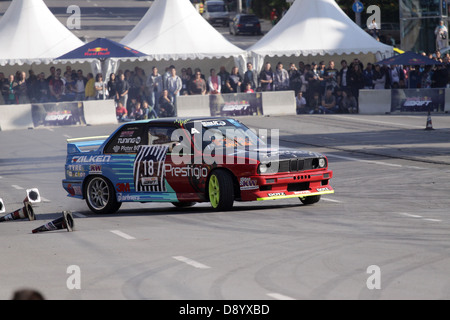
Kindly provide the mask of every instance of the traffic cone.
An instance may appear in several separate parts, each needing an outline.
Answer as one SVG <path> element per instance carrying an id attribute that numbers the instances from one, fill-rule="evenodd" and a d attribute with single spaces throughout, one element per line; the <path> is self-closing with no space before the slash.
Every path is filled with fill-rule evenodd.
<path id="1" fill-rule="evenodd" d="M 434 130 L 433 126 L 432 125 L 431 115 L 430 111 L 428 111 L 428 115 L 427 119 L 426 126 L 425 130 Z"/>
<path id="2" fill-rule="evenodd" d="M 32 206 L 29 202 L 25 202 L 23 207 L 2 217 L 0 217 L 0 222 L 8 221 L 12 220 L 23 219 L 28 218 L 29 221 L 35 220 L 35 215 Z"/>
<path id="3" fill-rule="evenodd" d="M 37 188 L 26 189 L 26 196 L 23 202 L 23 207 L 0 218 L 0 222 L 28 218 L 29 221 L 35 220 L 35 214 L 33 209 L 32 204 L 40 202 L 41 200 L 39 192 Z M 5 206 L 2 199 L 0 199 L 0 213 L 5 212 Z"/>
<path id="4" fill-rule="evenodd" d="M 66 228 L 68 232 L 73 231 L 74 223 L 73 217 L 71 212 L 69 211 L 63 211 L 63 216 L 45 224 L 33 230 L 32 229 L 32 233 L 36 233 L 41 232 L 57 230 Z"/>

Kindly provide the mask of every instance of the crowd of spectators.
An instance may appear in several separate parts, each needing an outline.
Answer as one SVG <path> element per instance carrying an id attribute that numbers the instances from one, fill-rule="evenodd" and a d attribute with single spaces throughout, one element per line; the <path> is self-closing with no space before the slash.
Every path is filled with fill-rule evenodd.
<path id="1" fill-rule="evenodd" d="M 245 72 L 241 75 L 237 67 L 233 67 L 229 72 L 222 66 L 217 70 L 213 68 L 206 74 L 198 68 L 184 67 L 179 71 L 172 65 L 161 72 L 154 66 L 148 74 L 140 67 L 111 74 L 108 79 L 104 79 L 102 74 L 94 75 L 90 73 L 84 75 L 82 70 L 74 70 L 69 66 L 63 71 L 50 66 L 50 75 L 46 76 L 43 72 L 37 75 L 30 69 L 28 76 L 23 71 L 7 77 L 0 71 L 0 104 L 14 104 L 113 99 L 116 103 L 116 113 L 119 120 L 140 119 L 174 116 L 176 112 L 176 97 L 180 95 L 198 95 L 293 90 L 296 95 L 297 114 L 316 113 L 358 113 L 359 89 L 426 88 L 440 88 L 447 87 L 450 69 L 450 58 L 448 54 L 442 57 L 437 52 L 429 56 L 444 63 L 438 66 L 384 66 L 368 63 L 365 67 L 357 58 L 349 63 L 345 60 L 340 60 L 340 67 L 336 66 L 335 61 L 306 64 L 301 61 L 297 64 L 291 62 L 286 70 L 280 61 L 273 69 L 271 63 L 266 63 L 260 72 L 256 72 L 251 63 L 247 64 Z"/>

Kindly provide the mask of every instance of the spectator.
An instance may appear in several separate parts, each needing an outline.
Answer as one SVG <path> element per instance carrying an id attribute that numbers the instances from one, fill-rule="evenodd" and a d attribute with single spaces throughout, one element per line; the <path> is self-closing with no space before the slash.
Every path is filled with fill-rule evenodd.
<path id="1" fill-rule="evenodd" d="M 152 67 L 152 72 L 148 77 L 146 83 L 147 88 L 148 86 L 148 96 L 147 98 L 151 107 L 156 108 L 157 103 L 161 94 L 161 92 L 163 88 L 162 76 L 160 75 L 156 66 Z"/>
<path id="2" fill-rule="evenodd" d="M 349 72 L 348 65 L 346 60 L 342 60 L 341 63 L 341 68 L 339 72 L 338 79 L 338 83 L 339 85 L 343 90 L 347 88 L 348 86 L 348 76 Z"/>
<path id="3" fill-rule="evenodd" d="M 85 88 L 85 96 L 86 100 L 94 100 L 96 95 L 95 86 L 95 81 L 94 77 L 92 73 L 88 73 L 87 78 L 87 82 Z"/>
<path id="4" fill-rule="evenodd" d="M 319 99 L 319 93 L 315 91 L 312 97 L 308 102 L 309 113 L 312 114 L 317 114 L 322 113 L 320 109 L 321 103 Z"/>
<path id="5" fill-rule="evenodd" d="M 371 63 L 367 63 L 366 70 L 365 68 L 363 72 L 364 82 L 364 89 L 373 89 L 374 84 L 373 81 L 373 72 L 372 65 Z"/>
<path id="6" fill-rule="evenodd" d="M 340 103 L 340 109 L 342 113 L 357 113 L 357 102 L 355 98 L 352 94 L 350 90 L 343 90 L 342 93 L 342 99 Z"/>
<path id="7" fill-rule="evenodd" d="M 116 76 L 113 72 L 112 74 L 111 72 L 109 80 L 107 84 L 108 98 L 110 99 L 114 99 L 116 96 L 117 91 L 116 87 L 117 83 Z"/>
<path id="8" fill-rule="evenodd" d="M 241 92 L 242 87 L 242 78 L 240 74 L 239 75 L 239 70 L 237 67 L 233 67 L 227 83 L 229 93 L 237 93 Z"/>
<path id="9" fill-rule="evenodd" d="M 182 88 L 182 81 L 180 77 L 176 74 L 176 70 L 173 66 L 170 70 L 170 76 L 166 79 L 165 88 L 168 91 L 168 95 L 170 99 L 172 104 L 175 105 L 176 101 L 176 97 L 180 95 L 180 91 Z M 162 100 L 159 101 L 164 101 L 164 99 Z"/>
<path id="10" fill-rule="evenodd" d="M 66 101 L 74 101 L 77 95 L 76 88 L 76 80 L 72 80 L 72 73 L 70 72 L 66 72 L 65 75 L 65 84 L 63 94 L 63 100 Z"/>
<path id="11" fill-rule="evenodd" d="M 45 103 L 49 101 L 49 85 L 45 78 L 45 75 L 42 71 L 38 76 L 38 78 L 36 86 L 36 102 L 43 103 Z"/>
<path id="12" fill-rule="evenodd" d="M 336 105 L 336 101 L 335 97 L 332 92 L 331 88 L 330 88 L 328 89 L 327 89 L 325 94 L 319 107 L 322 113 L 329 114 L 333 114 L 338 112 L 340 108 Z"/>
<path id="13" fill-rule="evenodd" d="M 289 75 L 286 69 L 284 69 L 282 62 L 278 62 L 276 69 L 274 73 L 274 80 L 273 82 L 275 90 L 279 91 L 288 90 L 290 85 L 289 80 Z"/>
<path id="14" fill-rule="evenodd" d="M 245 93 L 254 93 L 254 91 L 251 86 L 251 83 L 249 82 L 247 82 L 245 86 L 244 94 Z"/>
<path id="15" fill-rule="evenodd" d="M 301 73 L 297 68 L 295 64 L 296 63 L 290 63 L 290 67 L 288 73 L 289 77 L 290 89 L 294 91 L 296 95 L 297 93 L 301 91 L 302 82 L 301 77 Z"/>
<path id="16" fill-rule="evenodd" d="M 323 76 L 326 82 L 326 87 L 332 87 L 334 91 L 337 86 L 338 88 L 338 76 L 339 72 L 335 67 L 335 63 L 332 59 L 331 62 L 330 60 L 328 66 L 325 70 L 325 72 Z"/>
<path id="17" fill-rule="evenodd" d="M 300 90 L 297 94 L 296 99 L 296 113 L 299 114 L 304 114 L 308 113 L 306 106 L 307 106 L 306 100 L 303 96 L 303 94 Z"/>
<path id="18" fill-rule="evenodd" d="M 128 115 L 127 109 L 126 109 L 121 101 L 120 100 L 117 104 L 116 111 L 116 116 L 118 121 L 121 122 L 126 121 L 127 119 L 127 113 Z"/>
<path id="19" fill-rule="evenodd" d="M 146 77 L 143 69 L 135 66 L 134 73 L 130 78 L 130 92 L 129 94 L 131 98 L 135 98 L 140 101 L 146 99 L 146 83 L 147 79 Z"/>
<path id="20" fill-rule="evenodd" d="M 445 22 L 441 20 L 439 23 L 439 25 L 435 28 L 434 33 L 436 37 L 436 50 L 440 50 L 447 46 L 448 42 L 448 30 L 444 23 Z"/>
<path id="21" fill-rule="evenodd" d="M 386 83 L 386 76 L 385 69 L 378 65 L 379 64 L 375 65 L 375 68 L 373 76 L 374 89 L 385 89 Z"/>
<path id="22" fill-rule="evenodd" d="M 443 65 L 438 65 L 431 78 L 432 82 L 431 87 L 434 88 L 444 88 L 447 86 L 448 80 L 448 73 L 446 69 L 445 69 Z"/>
<path id="23" fill-rule="evenodd" d="M 135 105 L 135 107 L 132 114 L 132 118 L 136 120 L 144 120 L 145 118 L 145 114 L 143 108 L 142 109 L 141 104 L 138 100 Z"/>
<path id="24" fill-rule="evenodd" d="M 314 61 L 311 65 L 311 71 L 305 76 L 307 81 L 308 81 L 309 92 L 308 97 L 309 97 L 313 96 L 315 92 L 319 93 L 320 96 L 320 82 L 321 78 L 317 69 L 317 65 Z"/>
<path id="25" fill-rule="evenodd" d="M 103 76 L 100 72 L 96 75 L 96 79 L 94 84 L 95 92 L 95 99 L 98 100 L 104 100 L 107 98 L 108 92 L 107 94 L 107 89 L 105 81 L 103 80 Z"/>
<path id="26" fill-rule="evenodd" d="M 229 76 L 230 76 L 229 72 L 227 72 L 224 66 L 221 66 L 218 75 L 220 77 L 221 81 L 221 93 L 229 93 L 227 83 L 229 80 Z"/>
<path id="27" fill-rule="evenodd" d="M 369 23 L 369 27 L 368 25 L 369 34 L 376 39 L 379 35 L 378 34 L 378 30 L 379 28 L 376 22 L 376 21 L 375 17 L 370 24 Z"/>
<path id="28" fill-rule="evenodd" d="M 411 66 L 409 70 L 408 81 L 408 88 L 419 88 L 420 86 L 420 73 L 419 69 L 415 66 Z"/>
<path id="29" fill-rule="evenodd" d="M 245 73 L 244 72 L 243 82 L 245 86 L 248 83 L 250 83 L 252 89 L 255 90 L 258 86 L 258 77 L 256 72 L 253 68 L 253 67 L 252 63 L 247 63 L 247 69 Z"/>
<path id="30" fill-rule="evenodd" d="M 320 94 L 322 97 L 325 93 L 326 85 L 326 79 L 324 78 L 325 74 L 325 63 L 322 61 L 320 61 L 318 66 L 317 71 L 319 79 L 319 81 L 320 87 L 319 85 L 320 90 Z"/>
<path id="31" fill-rule="evenodd" d="M 308 64 L 304 66 L 304 71 L 301 75 L 300 77 L 301 79 L 301 83 L 302 83 L 300 91 L 303 93 L 303 97 L 305 97 L 305 99 L 309 99 L 307 95 L 309 92 L 308 80 L 306 78 L 307 76 L 310 72 L 310 65 Z"/>
<path id="32" fill-rule="evenodd" d="M 50 101 L 54 102 L 58 102 L 62 101 L 64 89 L 64 84 L 60 77 L 56 72 L 54 76 L 54 78 L 53 76 L 49 82 L 50 100 Z"/>
<path id="33" fill-rule="evenodd" d="M 202 75 L 200 71 L 198 69 L 195 74 L 195 78 L 192 82 L 191 80 L 190 90 L 190 94 L 193 95 L 205 95 L 206 93 L 206 84 L 205 80 L 201 77 Z"/>
<path id="34" fill-rule="evenodd" d="M 158 112 L 157 112 L 159 117 L 170 117 L 175 115 L 174 108 L 174 106 L 171 99 L 169 95 L 169 91 L 166 89 L 164 89 L 158 103 Z"/>
<path id="35" fill-rule="evenodd" d="M 271 63 L 267 62 L 264 69 L 260 73 L 260 79 L 261 87 L 262 91 L 272 91 L 273 89 L 274 74 L 271 68 Z"/>
<path id="36" fill-rule="evenodd" d="M 180 77 L 182 81 L 182 88 L 180 92 L 180 95 L 187 95 L 189 94 L 189 90 L 188 89 L 190 85 L 191 75 L 188 75 L 187 70 L 186 68 L 182 68 L 181 71 L 181 75 Z"/>
<path id="37" fill-rule="evenodd" d="M 220 76 L 217 75 L 215 69 L 213 68 L 211 69 L 210 70 L 210 75 L 208 79 L 208 85 L 210 94 L 220 94 L 221 92 L 221 80 Z"/>
<path id="38" fill-rule="evenodd" d="M 9 105 L 12 104 L 17 104 L 16 95 L 16 90 L 18 86 L 18 83 L 16 82 L 13 74 L 9 75 L 8 80 L 5 81 L 3 85 L 2 91 L 4 98 L 5 103 Z"/>
<path id="39" fill-rule="evenodd" d="M 270 19 L 273 26 L 278 22 L 278 16 L 277 12 L 275 8 L 273 8 L 270 14 Z"/>
<path id="40" fill-rule="evenodd" d="M 19 78 L 17 83 L 16 94 L 17 103 L 20 104 L 25 104 L 29 103 L 28 92 L 27 84 L 26 79 L 26 73 L 23 71 L 19 73 Z"/>
<path id="41" fill-rule="evenodd" d="M 149 104 L 145 99 L 142 104 L 142 108 L 144 115 L 144 119 L 149 119 L 156 118 L 158 117 L 156 113 L 155 108 L 149 106 Z"/>
<path id="42" fill-rule="evenodd" d="M 85 91 L 87 80 L 83 75 L 82 70 L 78 70 L 77 73 L 77 78 L 75 82 L 75 88 L 76 96 L 75 100 L 80 101 L 84 100 L 86 96 L 85 93 Z"/>
<path id="43" fill-rule="evenodd" d="M 353 68 L 349 74 L 349 83 L 348 83 L 353 96 L 354 96 L 357 101 L 358 101 L 359 94 L 359 90 L 363 88 L 364 84 L 364 77 L 359 63 L 353 65 Z"/>
<path id="44" fill-rule="evenodd" d="M 129 86 L 128 82 L 125 78 L 125 76 L 122 72 L 119 76 L 119 80 L 117 81 L 116 88 L 116 101 L 117 103 L 121 102 L 123 106 L 126 106 L 128 101 L 128 92 L 130 87 Z"/>

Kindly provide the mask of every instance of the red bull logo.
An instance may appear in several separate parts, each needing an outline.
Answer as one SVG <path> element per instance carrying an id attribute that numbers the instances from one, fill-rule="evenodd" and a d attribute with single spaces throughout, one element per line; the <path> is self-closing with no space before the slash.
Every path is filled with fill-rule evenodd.
<path id="1" fill-rule="evenodd" d="M 85 52 L 84 56 L 105 56 L 110 55 L 110 52 L 108 48 L 98 47 L 94 48 L 89 48 L 87 52 Z"/>

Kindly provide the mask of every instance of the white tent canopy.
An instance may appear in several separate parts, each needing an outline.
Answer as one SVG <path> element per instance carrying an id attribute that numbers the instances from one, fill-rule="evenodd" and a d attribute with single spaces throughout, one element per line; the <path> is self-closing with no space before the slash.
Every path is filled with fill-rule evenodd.
<path id="1" fill-rule="evenodd" d="M 13 0 L 4 15 L 0 20 L 0 65 L 29 64 L 51 63 L 53 59 L 82 45 L 84 43 L 79 39 L 54 16 L 42 0 Z"/>
<path id="2" fill-rule="evenodd" d="M 261 68 L 265 57 L 286 56 L 302 56 L 358 54 L 365 54 L 369 53 L 378 54 L 380 58 L 393 56 L 393 48 L 378 41 L 368 34 L 351 20 L 341 9 L 334 0 L 296 0 L 281 20 L 260 40 L 248 49 L 253 58 L 256 68 Z"/>
<path id="3" fill-rule="evenodd" d="M 189 0 L 155 0 L 149 10 L 137 25 L 119 42 L 149 55 L 138 60 L 178 60 L 214 58 L 218 59 L 225 58 L 245 59 L 246 55 L 246 51 L 241 49 L 230 42 L 226 39 L 198 13 L 192 4 Z"/>

